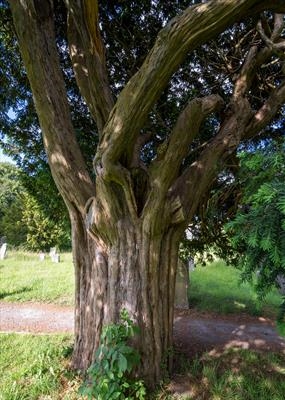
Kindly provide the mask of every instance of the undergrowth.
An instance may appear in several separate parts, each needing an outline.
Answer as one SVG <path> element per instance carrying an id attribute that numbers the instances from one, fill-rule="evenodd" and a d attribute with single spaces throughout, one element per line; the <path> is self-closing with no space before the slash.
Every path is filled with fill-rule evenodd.
<path id="1" fill-rule="evenodd" d="M 133 399 L 143 400 L 146 394 L 144 385 L 142 380 L 132 378 L 131 374 L 140 361 L 139 353 L 132 347 L 128 345 L 130 338 L 139 333 L 138 329 L 130 318 L 126 310 L 122 310 L 120 315 L 121 323 L 106 325 L 103 329 L 99 346 L 95 354 L 95 361 L 88 370 L 88 379 L 80 389 L 80 393 L 89 399 L 104 400 L 135 400 Z"/>

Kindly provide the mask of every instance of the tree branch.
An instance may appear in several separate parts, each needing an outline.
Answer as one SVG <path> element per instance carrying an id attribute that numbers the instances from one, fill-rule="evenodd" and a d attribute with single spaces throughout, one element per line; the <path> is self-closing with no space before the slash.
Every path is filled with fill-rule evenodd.
<path id="1" fill-rule="evenodd" d="M 188 53 L 215 36 L 242 17 L 259 12 L 265 9 L 274 9 L 278 11 L 285 11 L 285 4 L 280 0 L 270 4 L 266 1 L 255 0 L 251 1 L 245 0 L 220 0 L 219 2 L 212 0 L 212 1 L 187 8 L 184 13 L 170 21 L 160 32 L 153 47 L 139 71 L 133 76 L 119 96 L 116 104 L 111 113 L 98 149 L 94 163 L 104 167 L 104 174 L 107 179 L 109 169 L 113 163 L 119 162 L 123 159 L 125 164 L 130 164 L 132 157 L 133 147 L 149 112 L 166 86 L 170 78 Z"/>
<path id="2" fill-rule="evenodd" d="M 246 128 L 243 135 L 243 139 L 249 139 L 255 136 L 263 129 L 267 126 L 269 122 L 273 119 L 276 114 L 278 110 L 285 102 L 285 79 L 275 90 L 273 90 L 271 94 L 267 100 L 262 106 L 255 114 Z"/>
<path id="3" fill-rule="evenodd" d="M 98 5 L 98 1 L 84 0 L 77 1 L 75 0 L 64 0 L 68 9 L 68 33 L 70 53 L 78 85 L 83 96 L 97 125 L 100 136 L 101 135 L 105 124 L 113 107 L 114 103 L 108 80 L 105 59 L 105 52 L 99 29 Z"/>
<path id="4" fill-rule="evenodd" d="M 151 180 L 159 182 L 160 188 L 163 186 L 165 191 L 167 191 L 174 180 L 177 178 L 182 162 L 189 152 L 189 147 L 193 140 L 198 134 L 202 123 L 208 115 L 220 109 L 224 104 L 223 99 L 218 95 L 210 95 L 203 98 L 196 98 L 191 100 L 179 116 L 168 141 L 164 154 L 159 156 L 153 163 L 150 173 L 153 179 Z"/>
<path id="5" fill-rule="evenodd" d="M 10 4 L 19 43 L 20 49 L 32 90 L 35 104 L 43 136 L 44 143 L 53 177 L 66 203 L 71 203 L 77 206 L 79 210 L 83 212 L 86 201 L 94 194 L 94 186 L 89 176 L 73 130 L 63 77 L 61 73 L 54 32 L 52 3 L 48 0 L 42 0 L 40 6 L 38 1 L 29 0 L 15 1 L 11 0 Z"/>
<path id="6" fill-rule="evenodd" d="M 273 31 L 270 36 L 270 37 L 267 36 L 264 30 L 262 25 L 262 21 L 260 20 L 257 25 L 257 29 L 260 35 L 260 36 L 268 48 L 269 50 L 270 48 L 271 53 L 276 53 L 280 58 L 284 59 L 285 55 L 284 54 L 285 44 L 285 40 L 280 37 L 282 33 L 284 26 L 284 15 L 282 14 L 275 14 L 274 19 L 274 27 Z"/>
<path id="7" fill-rule="evenodd" d="M 234 152 L 242 139 L 247 139 L 255 136 L 268 125 L 277 112 L 280 107 L 285 101 L 285 80 L 275 89 L 271 93 L 258 112 L 254 114 L 247 97 L 251 88 L 258 69 L 271 57 L 274 51 L 273 46 L 267 46 L 259 50 L 257 46 L 253 46 L 249 50 L 236 81 L 233 93 L 225 119 L 215 137 L 209 141 L 197 160 L 184 171 L 182 175 L 178 178 L 169 192 L 170 209 L 173 204 L 175 224 L 178 213 L 181 217 L 179 222 L 187 221 L 196 212 L 199 202 L 209 188 L 218 172 L 229 155 Z M 275 18 L 275 27 L 273 33 L 275 40 L 279 40 L 277 36 L 277 32 L 281 33 L 280 26 L 280 18 Z M 192 195 L 193 191 L 195 191 L 194 200 Z"/>

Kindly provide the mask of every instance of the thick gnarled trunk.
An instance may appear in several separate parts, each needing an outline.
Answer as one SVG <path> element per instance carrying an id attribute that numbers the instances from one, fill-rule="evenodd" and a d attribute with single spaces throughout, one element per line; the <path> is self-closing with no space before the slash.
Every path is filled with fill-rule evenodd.
<path id="1" fill-rule="evenodd" d="M 94 353 L 98 345 L 102 326 L 119 320 L 120 310 L 126 309 L 135 323 L 140 329 L 140 334 L 135 338 L 134 343 L 141 355 L 141 362 L 138 372 L 145 380 L 151 386 L 161 378 L 161 363 L 171 363 L 169 357 L 172 342 L 173 309 L 178 248 L 178 232 L 172 228 L 164 231 L 152 233 L 150 225 L 141 220 L 132 221 L 129 215 L 124 215 L 114 223 L 113 232 L 109 234 L 115 238 L 114 242 L 106 244 L 93 224 L 93 232 L 89 226 L 89 234 L 83 233 L 84 227 L 81 218 L 73 218 L 74 250 L 74 257 L 76 273 L 75 347 L 73 357 L 73 364 L 75 368 L 86 369 L 93 360 Z M 105 231 L 104 240 L 109 235 Z"/>

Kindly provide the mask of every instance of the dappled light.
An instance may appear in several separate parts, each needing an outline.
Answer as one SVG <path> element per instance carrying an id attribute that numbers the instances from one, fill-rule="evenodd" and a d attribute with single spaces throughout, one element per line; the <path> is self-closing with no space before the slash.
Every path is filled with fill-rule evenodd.
<path id="1" fill-rule="evenodd" d="M 223 350 L 218 354 L 205 354 L 201 358 L 197 358 L 185 365 L 181 367 L 181 374 L 176 374 L 165 389 L 167 394 L 174 394 L 174 398 L 190 398 L 193 400 L 234 399 L 238 400 L 253 399 L 269 399 L 271 398 L 282 399 L 284 394 L 285 384 L 284 379 L 285 371 L 284 367 L 285 359 L 284 355 L 274 354 L 267 355 L 258 353 L 253 351 L 238 349 Z"/>
<path id="2" fill-rule="evenodd" d="M 274 350 L 285 355 L 285 339 L 279 336 L 272 322 L 266 320 L 262 321 L 255 317 L 251 317 L 246 315 L 234 316 L 221 316 L 217 319 L 213 315 L 205 313 L 194 319 L 191 315 L 191 311 L 177 312 L 174 322 L 174 331 L 177 347 L 180 351 L 188 356 L 192 357 L 207 350 L 211 355 L 219 354 L 225 350 L 233 348 L 250 349 L 263 351 L 270 350 Z"/>

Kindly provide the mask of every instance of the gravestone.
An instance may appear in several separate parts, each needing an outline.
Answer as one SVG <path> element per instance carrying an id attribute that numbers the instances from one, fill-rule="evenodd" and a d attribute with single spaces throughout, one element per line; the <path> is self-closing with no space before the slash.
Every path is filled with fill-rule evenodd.
<path id="1" fill-rule="evenodd" d="M 49 253 L 50 257 L 53 262 L 58 263 L 60 262 L 60 256 L 58 252 L 57 253 L 57 248 L 55 247 L 51 248 L 50 247 L 50 251 Z"/>
<path id="2" fill-rule="evenodd" d="M 193 257 L 189 257 L 187 261 L 188 267 L 188 272 L 190 272 L 194 271 L 195 267 L 194 257 L 193 259 Z"/>
<path id="3" fill-rule="evenodd" d="M 39 257 L 40 261 L 44 261 L 45 259 L 45 253 L 41 252 L 40 254 L 39 252 Z"/>
<path id="4" fill-rule="evenodd" d="M 50 247 L 50 251 L 49 254 L 52 259 L 53 255 L 57 253 L 57 251 L 56 247 L 52 247 L 51 249 Z"/>
<path id="5" fill-rule="evenodd" d="M 188 293 L 189 285 L 189 264 L 187 265 L 179 259 L 178 261 L 176 277 L 175 292 L 175 299 L 174 304 L 175 308 L 186 309 L 190 308 L 189 307 Z"/>
<path id="6" fill-rule="evenodd" d="M 276 278 L 276 285 L 279 292 L 281 296 L 285 296 L 285 275 L 281 274 L 278 274 Z"/>
<path id="7" fill-rule="evenodd" d="M 1 246 L 0 251 L 0 260 L 4 260 L 4 259 L 6 256 L 7 247 L 7 243 L 3 243 Z"/>
<path id="8" fill-rule="evenodd" d="M 60 262 L 60 255 L 58 253 L 54 253 L 56 254 L 53 254 L 52 259 L 53 262 L 58 263 Z"/>

